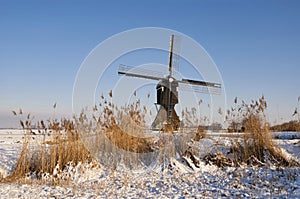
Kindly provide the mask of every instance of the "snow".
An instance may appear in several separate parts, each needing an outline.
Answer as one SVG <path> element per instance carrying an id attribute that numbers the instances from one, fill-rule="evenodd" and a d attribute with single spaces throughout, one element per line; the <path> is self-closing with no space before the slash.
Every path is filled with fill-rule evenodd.
<path id="1" fill-rule="evenodd" d="M 209 134 L 207 138 L 202 139 L 198 142 L 190 142 L 189 146 L 194 151 L 198 151 L 197 158 L 199 164 L 197 167 L 187 155 L 182 158 L 174 157 L 170 159 L 170 165 L 163 169 L 158 165 L 150 170 L 145 170 L 145 172 L 137 172 L 125 170 L 121 167 L 115 170 L 111 168 L 104 167 L 95 162 L 87 164 L 82 163 L 74 166 L 71 162 L 68 167 L 61 172 L 58 166 L 52 174 L 44 175 L 42 180 L 38 180 L 33 176 L 29 176 L 26 182 L 0 183 L 0 198 L 186 198 L 263 198 L 267 197 L 284 198 L 300 198 L 300 169 L 296 167 L 289 167 L 277 168 L 270 166 L 259 167 L 243 165 L 240 167 L 227 167 L 219 168 L 215 165 L 205 164 L 201 159 L 206 153 L 217 151 L 226 151 L 231 143 L 232 137 L 215 134 Z M 22 147 L 23 130 L 0 130 L 0 176 L 4 177 L 11 173 L 16 163 Z M 299 139 L 289 139 L 282 133 L 283 139 L 275 139 L 275 142 L 282 147 L 288 157 L 299 159 Z"/>

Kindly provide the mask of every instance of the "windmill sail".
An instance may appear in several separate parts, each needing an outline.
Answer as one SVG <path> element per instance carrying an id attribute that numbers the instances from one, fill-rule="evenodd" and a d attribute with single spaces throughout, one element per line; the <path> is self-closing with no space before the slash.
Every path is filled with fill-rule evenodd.
<path id="1" fill-rule="evenodd" d="M 119 75 L 123 75 L 133 77 L 149 79 L 154 80 L 160 80 L 164 79 L 163 74 L 159 72 L 146 69 L 139 68 L 135 67 L 132 67 L 124 65 L 120 65 L 119 68 L 118 73 Z"/>
<path id="2" fill-rule="evenodd" d="M 170 45 L 169 60 L 169 75 L 171 78 L 172 75 L 173 70 L 172 72 L 173 69 L 172 68 L 173 52 L 173 49 L 174 35 L 171 35 L 170 41 Z"/>
<path id="3" fill-rule="evenodd" d="M 181 37 L 177 35 L 174 35 L 173 46 L 173 57 L 172 62 L 173 74 L 177 71 L 179 71 L 180 53 L 181 47 Z"/>
<path id="4" fill-rule="evenodd" d="M 179 83 L 179 88 L 178 86 L 179 91 L 184 91 L 200 93 L 208 94 L 219 95 L 221 94 L 221 90 L 220 88 L 210 87 L 196 85 Z"/>
<path id="5" fill-rule="evenodd" d="M 217 88 L 221 88 L 221 84 L 217 83 L 208 82 L 204 81 L 193 80 L 189 79 L 181 79 L 183 80 L 177 82 L 182 83 L 184 83 L 196 85 L 202 86 L 213 87 Z"/>

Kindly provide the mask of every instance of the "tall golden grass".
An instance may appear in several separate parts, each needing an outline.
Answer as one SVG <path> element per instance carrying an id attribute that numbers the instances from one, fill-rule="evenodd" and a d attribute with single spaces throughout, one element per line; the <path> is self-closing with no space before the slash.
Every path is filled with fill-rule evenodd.
<path id="1" fill-rule="evenodd" d="M 79 138 L 79 133 L 71 120 L 63 119 L 59 122 L 55 120 L 49 122 L 48 126 L 45 125 L 44 121 L 39 121 L 37 125 L 39 134 L 37 135 L 32 134 L 31 119 L 28 115 L 26 121 L 20 120 L 20 123 L 25 133 L 22 150 L 14 171 L 4 180 L 9 181 L 23 178 L 35 172 L 37 178 L 39 178 L 46 173 L 53 174 L 54 169 L 57 167 L 63 170 L 69 162 L 76 164 L 80 162 L 88 162 L 92 161 L 92 157 Z M 18 113 L 21 117 L 22 112 Z"/>
<path id="2" fill-rule="evenodd" d="M 140 105 L 140 100 L 119 108 L 111 102 L 112 92 L 109 92 L 109 99 L 102 97 L 99 105 L 94 107 L 91 115 L 83 111 L 79 116 L 74 116 L 73 119 L 49 120 L 47 124 L 42 120 L 37 122 L 36 126 L 39 133 L 36 135 L 31 134 L 33 132 L 30 115 L 24 120 L 20 119 L 20 124 L 24 131 L 24 137 L 22 151 L 15 168 L 11 174 L 4 180 L 8 181 L 23 178 L 34 172 L 39 179 L 45 173 L 53 174 L 55 169 L 59 168 L 61 172 L 69 163 L 77 164 L 80 162 L 89 162 L 100 159 L 104 163 L 113 168 L 122 163 L 129 167 L 140 164 L 140 153 L 150 153 L 154 152 L 153 145 L 153 137 L 145 135 L 145 118 L 146 108 Z M 21 108 L 19 112 L 13 111 L 13 114 L 22 118 L 23 114 Z M 38 139 L 32 140 L 37 136 L 42 139 Z"/>
<path id="3" fill-rule="evenodd" d="M 235 100 L 236 107 L 231 110 L 237 110 L 232 121 L 236 123 L 236 125 L 239 121 L 244 133 L 242 143 L 236 141 L 231 149 L 234 155 L 233 161 L 237 164 L 244 162 L 248 164 L 263 164 L 267 162 L 272 162 L 277 165 L 285 166 L 294 165 L 295 163 L 287 158 L 283 153 L 280 147 L 274 143 L 267 119 L 266 112 L 267 107 L 267 103 L 263 95 L 261 98 L 255 101 L 253 99 L 250 104 L 246 104 L 243 100 L 241 104 L 237 104 L 237 97 Z M 239 116 L 238 121 L 235 115 Z"/>

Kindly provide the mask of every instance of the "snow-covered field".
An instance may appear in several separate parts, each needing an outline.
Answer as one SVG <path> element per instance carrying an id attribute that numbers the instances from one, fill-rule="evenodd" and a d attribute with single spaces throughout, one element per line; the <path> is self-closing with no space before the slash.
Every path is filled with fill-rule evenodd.
<path id="1" fill-rule="evenodd" d="M 51 176 L 44 176 L 44 181 L 29 177 L 26 183 L 15 182 L 13 183 L 0 183 L 0 198 L 118 198 L 122 197 L 127 198 L 266 198 L 300 198 L 300 169 L 297 167 L 290 167 L 276 168 L 271 165 L 267 165 L 260 167 L 255 166 L 251 167 L 245 165 L 240 167 L 229 166 L 220 168 L 214 165 L 207 164 L 202 160 L 198 166 L 193 165 L 187 157 L 186 160 L 172 158 L 170 164 L 166 169 L 162 170 L 160 165 L 148 170 L 136 172 L 118 168 L 115 170 L 104 167 L 96 163 L 73 165 L 70 164 L 56 179 L 50 180 Z M 7 130 L 0 130 L 0 178 L 7 176 L 11 173 L 17 161 L 22 147 L 23 137 L 23 130 Z M 232 139 L 237 139 L 238 136 L 231 136 L 223 134 L 210 133 L 208 137 L 192 144 L 194 148 L 199 150 L 199 158 L 218 147 L 219 150 L 226 150 L 230 144 Z M 300 157 L 300 142 L 299 133 L 293 133 L 296 135 L 291 137 L 290 133 L 278 133 L 274 140 L 279 145 L 284 149 L 286 154 L 299 161 Z M 64 179 L 64 176 L 69 176 L 68 180 L 52 183 L 58 179 Z"/>

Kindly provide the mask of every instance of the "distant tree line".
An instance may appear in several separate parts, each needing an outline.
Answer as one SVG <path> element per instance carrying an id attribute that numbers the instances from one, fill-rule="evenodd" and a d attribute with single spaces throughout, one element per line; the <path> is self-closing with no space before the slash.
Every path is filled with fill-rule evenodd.
<path id="1" fill-rule="evenodd" d="M 282 124 L 273 126 L 270 129 L 270 130 L 275 131 L 300 131 L 300 122 L 295 120 L 291 120 L 293 121 L 286 122 Z"/>

